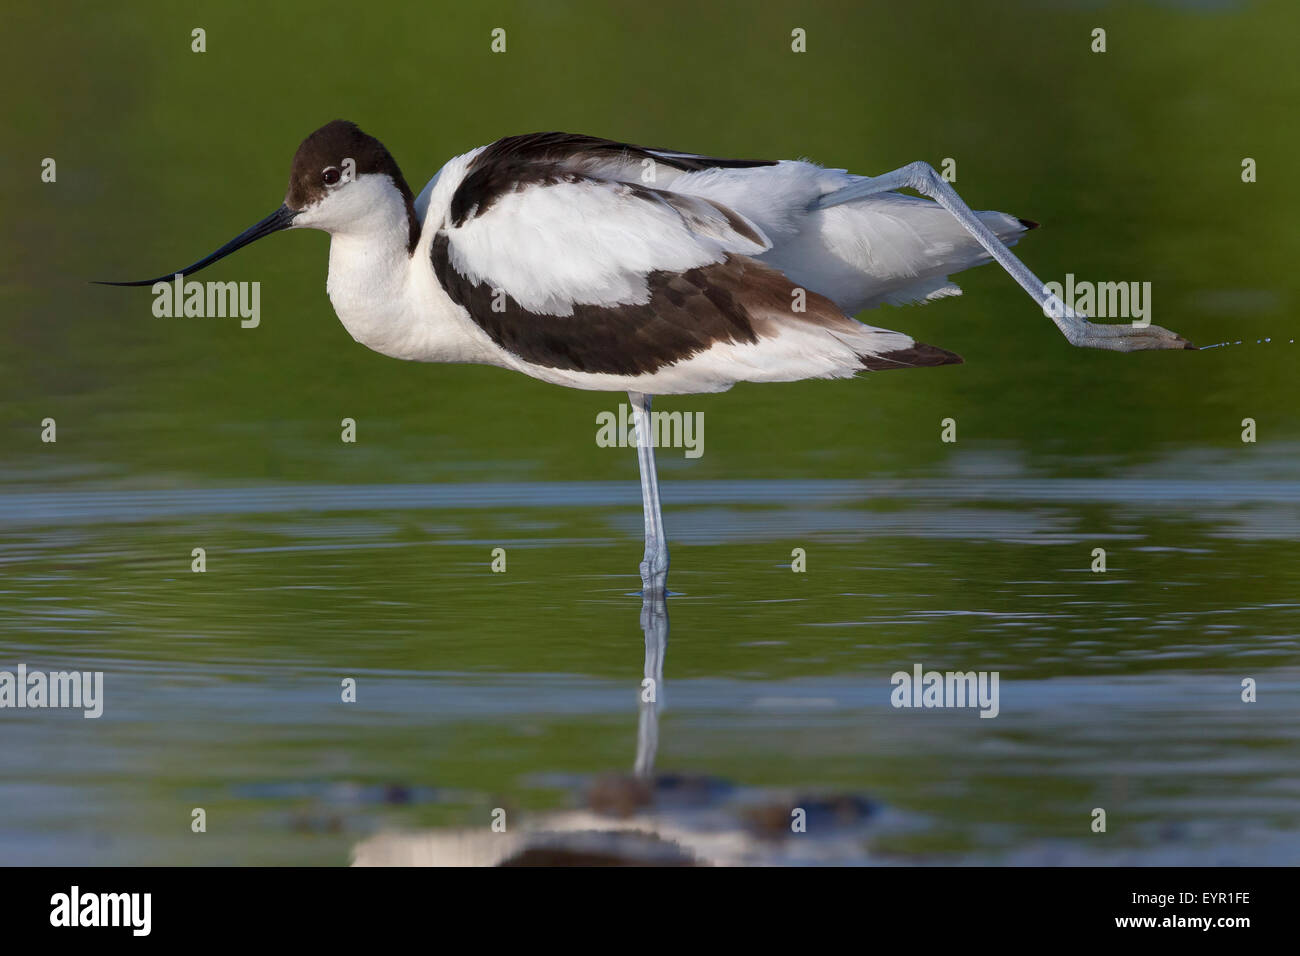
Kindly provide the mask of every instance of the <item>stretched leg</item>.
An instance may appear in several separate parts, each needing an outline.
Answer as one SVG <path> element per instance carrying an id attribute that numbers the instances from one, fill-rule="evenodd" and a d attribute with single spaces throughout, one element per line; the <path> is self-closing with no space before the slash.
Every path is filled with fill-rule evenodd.
<path id="1" fill-rule="evenodd" d="M 642 491 L 645 526 L 645 552 L 640 568 L 644 591 L 648 593 L 665 591 L 669 557 L 663 525 L 655 465 L 650 413 L 652 396 L 629 391 L 629 398 L 632 405 L 637 436 L 637 449 Z"/>
<path id="2" fill-rule="evenodd" d="M 972 211 L 949 184 L 926 162 L 915 162 L 891 172 L 856 183 L 822 197 L 815 203 L 815 208 L 827 208 L 883 192 L 911 188 L 934 200 L 954 217 L 1045 311 L 1073 346 L 1125 351 L 1151 349 L 1186 349 L 1195 347 L 1181 336 L 1158 326 L 1109 325 L 1092 323 L 1045 289 L 1044 285 Z"/>

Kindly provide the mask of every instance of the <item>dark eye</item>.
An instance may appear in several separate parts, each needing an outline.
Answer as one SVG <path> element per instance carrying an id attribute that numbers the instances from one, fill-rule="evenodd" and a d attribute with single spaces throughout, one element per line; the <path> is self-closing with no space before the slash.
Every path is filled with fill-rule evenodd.
<path id="1" fill-rule="evenodd" d="M 322 179 L 325 184 L 331 186 L 337 184 L 340 180 L 341 176 L 339 168 L 333 167 L 329 167 L 322 171 Z"/>

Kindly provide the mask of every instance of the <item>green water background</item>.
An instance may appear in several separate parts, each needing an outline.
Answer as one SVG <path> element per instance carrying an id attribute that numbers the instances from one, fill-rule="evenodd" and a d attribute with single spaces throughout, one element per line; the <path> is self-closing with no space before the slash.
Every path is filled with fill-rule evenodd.
<path id="1" fill-rule="evenodd" d="M 262 282 L 261 326 L 243 331 L 234 319 L 155 319 L 149 292 L 87 285 L 86 279 L 150 276 L 194 260 L 278 206 L 299 140 L 328 119 L 350 118 L 387 143 L 417 191 L 448 157 L 507 134 L 554 128 L 726 156 L 801 157 L 867 174 L 952 156 L 965 199 L 1043 223 L 1017 250 L 1043 279 L 1151 281 L 1154 320 L 1202 344 L 1243 343 L 1203 352 L 1120 355 L 1071 349 L 1007 276 L 990 267 L 961 275 L 962 298 L 863 316 L 966 356 L 964 366 L 664 400 L 657 407 L 705 413 L 706 454 L 660 456 L 676 587 L 668 679 L 710 681 L 664 717 L 662 762 L 763 786 L 853 788 L 929 817 L 929 828 L 892 838 L 906 852 L 997 854 L 1071 836 L 1099 790 L 1156 829 L 1125 831 L 1119 842 L 1139 853 L 1170 820 L 1191 829 L 1209 817 L 1279 826 L 1294 812 L 1295 678 L 1296 297 L 1297 9 L 1292 3 L 350 4 L 38 4 L 5 11 L 0 169 L 0 493 L 6 494 L 0 662 L 98 663 L 118 678 L 118 704 L 100 724 L 12 714 L 0 788 L 0 848 L 12 859 L 345 861 L 350 843 L 389 818 L 343 788 L 396 782 L 442 794 L 395 813 L 401 825 L 468 824 L 500 794 L 528 807 L 563 803 L 537 776 L 630 767 L 634 710 L 600 703 L 641 678 L 634 568 L 639 554 L 634 455 L 594 446 L 595 417 L 621 398 L 559 389 L 496 369 L 396 363 L 351 341 L 324 295 L 327 239 L 316 232 L 275 236 L 214 267 L 204 278 Z M 870 688 L 913 661 L 1002 667 L 1008 679 L 1153 680 L 1159 715 L 1106 722 L 1104 702 L 1022 717 L 1003 733 L 1041 748 L 1015 772 L 978 760 L 971 725 L 952 735 L 882 726 Z M 223 488 L 512 482 L 519 502 L 429 510 L 338 504 L 237 515 L 204 496 Z M 1206 694 L 1233 694 L 1246 663 L 1276 669 L 1285 702 L 1237 724 L 1206 703 L 1223 733 L 1158 780 L 1124 762 L 1155 720 L 1176 750 Z M 819 506 L 795 489 L 752 502 L 741 484 L 716 504 L 675 505 L 675 482 L 898 480 L 891 494 Z M 799 680 L 829 681 L 838 716 L 755 717 L 750 681 L 782 697 Z M 999 499 L 1020 480 L 1121 482 L 1079 503 Z M 585 480 L 627 483 L 626 501 L 586 508 L 580 489 L 559 504 L 532 501 L 527 489 Z M 396 704 L 341 717 L 334 702 L 339 675 L 368 673 Z M 913 482 L 1004 479 L 983 506 L 907 496 Z M 196 849 L 185 808 L 199 800 L 237 823 Z M 75 516 L 73 496 L 141 493 L 118 519 Z M 1086 713 L 1102 721 L 1100 752 L 1081 762 L 1066 737 Z M 495 696 L 458 695 L 486 680 L 532 688 L 522 717 Z M 1230 480 L 1265 481 L 1261 510 L 1239 515 Z M 1245 747 L 1262 801 L 1246 801 L 1229 761 Z M 1109 546 L 1114 574 L 1103 583 L 1083 576 L 1095 545 Z M 193 493 L 196 512 L 163 509 L 149 493 Z M 494 577 L 486 566 L 491 547 L 508 547 L 511 571 Z M 791 548 L 811 549 L 810 574 L 789 573 Z M 1160 481 L 1202 489 L 1161 504 Z M 194 546 L 209 550 L 208 574 L 188 572 Z M 358 443 L 339 441 L 341 418 L 358 421 Z M 57 183 L 40 182 L 42 158 L 57 159 Z M 956 445 L 938 440 L 946 417 L 959 422 Z M 807 30 L 807 53 L 790 52 L 792 28 Z M 1258 183 L 1241 182 L 1242 158 L 1257 160 Z M 45 417 L 57 419 L 57 444 L 39 441 Z M 207 53 L 190 52 L 192 28 L 206 29 Z M 507 29 L 507 53 L 490 52 L 494 27 Z M 1090 52 L 1095 26 L 1107 29 L 1107 52 Z M 1260 440 L 1240 441 L 1249 416 Z"/>

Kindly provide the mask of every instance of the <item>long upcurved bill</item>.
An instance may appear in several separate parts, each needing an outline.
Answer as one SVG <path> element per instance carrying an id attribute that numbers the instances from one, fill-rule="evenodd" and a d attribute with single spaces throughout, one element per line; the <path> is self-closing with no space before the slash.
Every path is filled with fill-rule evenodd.
<path id="1" fill-rule="evenodd" d="M 289 227 L 298 212 L 283 204 L 279 209 L 242 233 L 207 256 L 184 268 L 157 278 L 124 282 L 96 281 L 96 284 L 115 286 L 148 286 L 160 282 L 171 281 L 178 273 L 183 276 L 187 276 L 200 270 L 260 238 Z"/>

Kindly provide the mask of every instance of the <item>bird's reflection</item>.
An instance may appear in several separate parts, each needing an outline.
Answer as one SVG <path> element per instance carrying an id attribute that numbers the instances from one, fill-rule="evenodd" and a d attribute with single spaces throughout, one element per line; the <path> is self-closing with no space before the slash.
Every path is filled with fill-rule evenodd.
<path id="1" fill-rule="evenodd" d="M 653 775 L 658 746 L 659 713 L 664 691 L 663 671 L 669 631 L 669 619 L 666 599 L 662 592 L 646 592 L 643 596 L 640 620 L 645 642 L 644 674 L 639 707 L 637 745 L 634 773 L 640 779 L 648 779 Z"/>
<path id="2" fill-rule="evenodd" d="M 632 774 L 612 773 L 595 778 L 583 793 L 585 806 L 510 822 L 502 831 L 489 826 L 407 833 L 382 833 L 361 842 L 354 848 L 353 865 L 521 866 L 536 865 L 738 865 L 866 862 L 866 827 L 878 811 L 874 803 L 858 796 L 795 796 L 737 787 L 723 779 L 706 775 L 656 772 L 661 716 L 665 703 L 664 667 L 669 633 L 669 613 L 663 592 L 643 592 L 640 619 L 644 640 L 643 675 L 639 689 L 636 749 Z M 794 817 L 802 819 L 802 829 L 791 825 Z"/>

